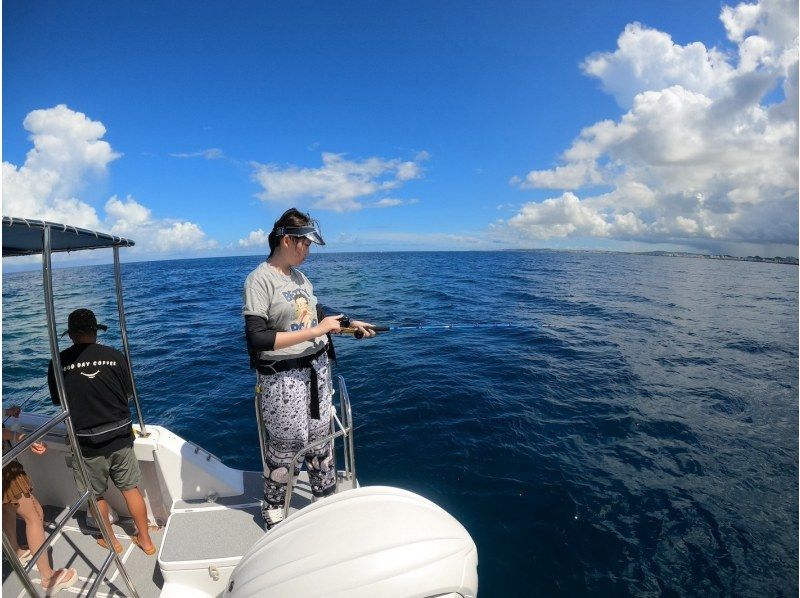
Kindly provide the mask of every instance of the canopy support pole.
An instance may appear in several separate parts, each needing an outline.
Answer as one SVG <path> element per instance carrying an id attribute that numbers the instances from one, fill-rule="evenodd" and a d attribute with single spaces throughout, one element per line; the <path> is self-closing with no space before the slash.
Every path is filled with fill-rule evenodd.
<path id="1" fill-rule="evenodd" d="M 139 434 L 142 438 L 149 435 L 146 430 L 142 411 L 135 380 L 132 367 L 131 355 L 129 348 L 124 308 L 121 275 L 121 268 L 119 256 L 119 247 L 113 246 L 114 265 L 115 285 L 121 335 L 123 346 L 123 351 L 126 357 L 129 376 L 131 384 L 136 411 L 140 429 Z"/>

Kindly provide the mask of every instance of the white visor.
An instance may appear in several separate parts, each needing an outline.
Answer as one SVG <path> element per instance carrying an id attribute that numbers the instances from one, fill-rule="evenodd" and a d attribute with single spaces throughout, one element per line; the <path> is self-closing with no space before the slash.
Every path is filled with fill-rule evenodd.
<path id="1" fill-rule="evenodd" d="M 278 237 L 286 235 L 291 236 L 304 237 L 319 245 L 324 246 L 325 244 L 318 227 L 314 222 L 311 225 L 299 227 L 279 227 L 275 229 L 275 233 Z"/>

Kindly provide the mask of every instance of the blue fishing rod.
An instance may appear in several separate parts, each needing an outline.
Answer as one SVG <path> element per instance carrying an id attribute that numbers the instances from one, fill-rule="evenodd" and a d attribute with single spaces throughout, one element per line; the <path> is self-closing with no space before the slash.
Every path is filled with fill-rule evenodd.
<path id="1" fill-rule="evenodd" d="M 417 330 L 436 330 L 459 329 L 483 329 L 506 328 L 520 327 L 521 326 L 509 323 L 486 323 L 466 324 L 461 323 L 457 324 L 442 324 L 428 325 L 424 324 L 410 325 L 378 326 L 379 325 L 365 326 L 367 329 L 375 331 L 376 333 L 394 331 Z M 352 326 L 349 318 L 344 316 L 340 319 L 341 325 L 340 333 L 352 334 L 357 338 L 363 338 L 363 332 Z"/>

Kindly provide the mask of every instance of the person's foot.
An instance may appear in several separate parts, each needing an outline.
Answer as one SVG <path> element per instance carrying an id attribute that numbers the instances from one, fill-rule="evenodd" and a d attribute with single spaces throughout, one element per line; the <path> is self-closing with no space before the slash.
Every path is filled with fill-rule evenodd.
<path id="1" fill-rule="evenodd" d="M 31 551 L 27 549 L 23 549 L 19 548 L 21 549 L 17 549 L 16 554 L 18 558 L 23 566 L 27 565 L 30 561 L 32 557 Z"/>
<path id="2" fill-rule="evenodd" d="M 73 586 L 78 579 L 77 573 L 76 569 L 71 568 L 67 569 L 56 569 L 48 580 L 42 579 L 42 585 L 46 592 L 46 596 L 51 596 L 57 593 L 61 590 Z"/>
<path id="3" fill-rule="evenodd" d="M 131 536 L 131 542 L 143 550 L 148 556 L 152 556 L 157 552 L 157 548 L 148 537 L 146 545 L 138 536 Z"/>
<path id="4" fill-rule="evenodd" d="M 264 520 L 265 532 L 271 529 L 283 520 L 283 508 L 271 508 L 266 503 L 262 503 L 261 513 Z"/>
<path id="5" fill-rule="evenodd" d="M 122 553 L 123 549 L 122 545 L 114 538 L 114 549 L 117 554 Z M 97 540 L 97 544 L 101 547 L 107 549 L 108 545 L 105 540 L 105 539 L 101 537 Z"/>

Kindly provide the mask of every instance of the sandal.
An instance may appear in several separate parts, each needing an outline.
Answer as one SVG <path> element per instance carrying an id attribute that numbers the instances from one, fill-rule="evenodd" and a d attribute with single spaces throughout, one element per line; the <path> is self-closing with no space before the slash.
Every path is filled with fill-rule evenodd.
<path id="1" fill-rule="evenodd" d="M 157 548 L 154 543 L 149 549 L 145 549 L 139 542 L 138 536 L 131 536 L 132 543 L 139 547 L 146 555 L 151 556 L 157 552 Z"/>
<path id="2" fill-rule="evenodd" d="M 25 566 L 29 563 L 32 558 L 32 554 L 31 554 L 30 550 L 26 549 L 21 553 L 17 555 L 17 557 L 23 566 Z"/>
<path id="3" fill-rule="evenodd" d="M 76 569 L 70 568 L 68 569 L 59 569 L 54 572 L 50 580 L 50 584 L 46 586 L 42 583 L 43 586 L 46 591 L 45 596 L 52 596 L 61 590 L 73 586 L 78 579 L 78 577 Z"/>
<path id="4" fill-rule="evenodd" d="M 108 545 L 105 540 L 106 539 L 102 538 L 97 539 L 97 544 L 104 549 L 108 549 Z M 119 554 L 122 553 L 123 549 L 122 545 L 118 542 L 114 542 L 114 548 L 115 552 Z"/>

